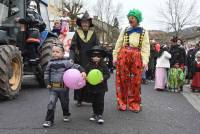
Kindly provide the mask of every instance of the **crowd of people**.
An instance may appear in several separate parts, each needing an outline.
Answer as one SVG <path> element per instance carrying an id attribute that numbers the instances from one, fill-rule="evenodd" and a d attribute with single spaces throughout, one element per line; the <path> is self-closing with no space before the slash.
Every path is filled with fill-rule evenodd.
<path id="1" fill-rule="evenodd" d="M 104 123 L 103 115 L 104 111 L 104 100 L 105 94 L 108 89 L 107 81 L 113 71 L 115 65 L 116 69 L 116 87 L 117 109 L 121 111 L 129 110 L 135 113 L 142 111 L 141 84 L 146 84 L 155 80 L 155 89 L 159 91 L 163 91 L 165 90 L 177 92 L 182 91 L 186 78 L 190 84 L 190 79 L 192 79 L 191 86 L 192 90 L 200 90 L 200 43 L 196 44 L 196 46 L 192 45 L 185 49 L 183 41 L 177 37 L 172 38 L 169 44 L 160 44 L 155 41 L 150 41 L 148 31 L 139 25 L 143 20 L 141 10 L 134 9 L 129 11 L 127 18 L 130 25 L 121 31 L 114 49 L 109 49 L 105 50 L 100 43 L 92 22 L 92 19 L 86 11 L 82 17 L 76 20 L 77 27 L 74 33 L 69 50 L 68 58 L 66 58 L 65 51 L 66 53 L 64 42 L 66 35 L 70 30 L 69 25 L 69 18 L 67 12 L 63 12 L 63 17 L 55 21 L 52 32 L 58 35 L 60 41 L 53 44 L 52 51 L 52 58 L 49 62 L 44 73 L 44 77 L 47 87 L 49 90 L 49 99 L 45 121 L 43 124 L 44 127 L 51 127 L 54 123 L 54 117 L 57 101 L 59 98 L 63 112 L 63 121 L 68 122 L 70 121 L 69 95 L 69 87 L 64 86 L 63 75 L 67 69 L 76 69 L 80 71 L 83 78 L 87 80 L 87 75 L 91 70 L 96 69 L 102 73 L 102 79 L 98 84 L 94 85 L 86 81 L 86 86 L 78 90 L 74 90 L 74 100 L 77 101 L 77 106 L 81 107 L 83 102 L 92 103 L 92 113 L 88 120 L 95 121 L 100 124 Z M 35 10 L 37 6 L 33 1 L 29 7 L 31 13 L 38 17 L 41 23 L 30 28 L 30 36 L 27 40 L 27 43 L 31 43 L 30 47 L 34 47 L 41 42 L 38 41 L 40 31 L 44 30 L 43 20 L 37 13 Z M 22 23 L 29 23 L 29 21 L 18 17 L 15 22 Z M 30 59 L 33 59 L 37 56 L 33 55 Z"/>
<path id="2" fill-rule="evenodd" d="M 105 93 L 108 89 L 107 81 L 110 76 L 113 70 L 113 64 L 116 65 L 116 84 L 117 106 L 118 110 L 124 111 L 128 109 L 136 113 L 141 111 L 141 79 L 142 69 L 147 70 L 150 52 L 150 46 L 149 42 L 148 33 L 145 29 L 138 26 L 142 20 L 142 13 L 138 10 L 134 9 L 129 12 L 127 17 L 131 25 L 125 29 L 120 35 L 117 42 L 113 53 L 111 49 L 106 51 L 100 44 L 92 23 L 92 20 L 87 12 L 80 18 L 77 19 L 76 23 L 78 27 L 75 32 L 74 36 L 73 36 L 70 48 L 70 55 L 67 60 L 64 56 L 64 52 L 65 50 L 62 42 L 55 43 L 52 49 L 52 58 L 49 62 L 46 69 L 45 74 L 45 80 L 50 93 L 46 116 L 45 121 L 43 124 L 44 127 L 51 127 L 54 123 L 54 116 L 56 103 L 59 98 L 60 100 L 63 112 L 63 120 L 66 122 L 70 121 L 69 102 L 69 88 L 64 85 L 62 77 L 65 71 L 74 68 L 80 70 L 83 78 L 86 79 L 86 75 L 93 69 L 98 69 L 102 74 L 102 78 L 99 84 L 94 85 L 88 82 L 87 81 L 86 86 L 81 89 L 74 91 L 74 98 L 77 102 L 77 106 L 81 106 L 83 102 L 92 103 L 92 107 L 93 111 L 89 120 L 91 121 L 95 121 L 100 124 L 104 123 L 103 115 L 104 109 L 104 99 Z M 56 28 L 55 27 L 59 27 L 60 23 L 56 22 L 55 25 L 54 30 L 60 36 L 62 29 Z M 106 56 L 109 60 L 105 60 Z M 128 38 L 125 41 L 124 38 Z M 133 58 L 135 60 L 130 60 Z"/>
<path id="3" fill-rule="evenodd" d="M 52 53 L 52 58 L 48 64 L 45 73 L 45 80 L 50 93 L 50 97 L 49 102 L 47 108 L 47 112 L 45 120 L 43 124 L 44 127 L 51 127 L 54 123 L 54 116 L 56 103 L 59 98 L 60 100 L 63 112 L 63 121 L 68 122 L 70 121 L 69 102 L 69 88 L 64 86 L 62 77 L 65 71 L 71 68 L 79 69 L 84 79 L 86 79 L 86 75 L 93 69 L 97 69 L 101 71 L 103 76 L 100 83 L 93 85 L 87 82 L 86 86 L 81 89 L 74 91 L 74 98 L 77 102 L 77 106 L 81 106 L 83 102 L 92 103 L 93 113 L 89 119 L 91 121 L 96 121 L 100 124 L 104 123 L 103 115 L 104 109 L 104 99 L 105 93 L 108 89 L 107 84 L 107 79 L 111 76 L 107 65 L 105 64 L 104 59 L 108 53 L 100 45 L 100 44 L 95 31 L 93 27 L 92 20 L 86 11 L 83 16 L 77 19 L 76 23 L 78 27 L 76 30 L 71 42 L 70 53 L 69 57 L 66 59 L 64 55 L 65 51 L 64 46 L 62 43 L 62 40 L 53 46 Z M 62 29 L 56 30 L 56 31 L 62 32 Z"/>
<path id="4" fill-rule="evenodd" d="M 194 87 L 194 81 L 199 81 L 196 75 L 198 75 L 194 72 L 198 72 L 197 65 L 194 63 L 197 63 L 198 59 L 198 51 L 200 51 L 200 41 L 196 44 L 187 44 L 183 42 L 183 40 L 177 37 L 173 37 L 168 44 L 159 44 L 158 42 L 154 41 L 151 42 L 150 53 L 150 58 L 148 66 L 148 71 L 144 72 L 143 73 L 143 84 L 147 84 L 153 81 L 155 81 L 155 89 L 159 91 L 163 91 L 165 90 L 177 92 L 183 91 L 183 85 L 186 84 L 191 84 L 191 90 L 193 91 L 198 90 L 200 89 L 200 87 L 197 83 L 199 82 L 195 82 L 196 84 Z"/>

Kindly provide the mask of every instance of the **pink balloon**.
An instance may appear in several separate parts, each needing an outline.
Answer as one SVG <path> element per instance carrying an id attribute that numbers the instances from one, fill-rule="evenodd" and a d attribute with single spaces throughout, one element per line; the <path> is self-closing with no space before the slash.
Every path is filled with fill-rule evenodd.
<path id="1" fill-rule="evenodd" d="M 86 84 L 86 81 L 85 80 L 82 76 L 79 70 L 75 69 L 69 69 L 66 71 L 65 72 L 63 76 L 63 79 L 65 86 L 69 88 L 70 89 L 74 89 L 74 90 L 83 88 Z"/>

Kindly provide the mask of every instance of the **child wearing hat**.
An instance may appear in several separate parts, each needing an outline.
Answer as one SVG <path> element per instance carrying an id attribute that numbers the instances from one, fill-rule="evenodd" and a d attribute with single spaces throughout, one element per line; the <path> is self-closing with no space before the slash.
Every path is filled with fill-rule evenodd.
<path id="1" fill-rule="evenodd" d="M 104 123 L 103 117 L 104 107 L 104 100 L 105 92 L 108 90 L 107 81 L 110 76 L 109 70 L 107 66 L 103 61 L 103 59 L 106 55 L 106 53 L 102 47 L 98 46 L 95 46 L 91 49 L 87 51 L 88 57 L 90 57 L 90 61 L 86 67 L 86 73 L 88 74 L 91 70 L 96 69 L 97 69 L 102 72 L 103 77 L 100 83 L 94 85 L 93 83 L 92 85 L 88 79 L 87 87 L 90 94 L 91 99 L 90 97 L 92 103 L 93 113 L 91 117 L 88 119 L 91 121 L 97 121 L 97 123 L 102 124 Z"/>
<path id="2" fill-rule="evenodd" d="M 65 71 L 72 68 L 77 69 L 79 70 L 84 78 L 86 77 L 86 74 L 84 68 L 77 64 L 75 64 L 70 60 L 65 59 L 64 56 L 64 49 L 62 44 L 61 43 L 57 43 L 53 46 L 52 51 L 52 58 L 49 62 L 46 68 L 44 75 L 44 79 L 45 79 L 50 96 L 49 97 L 49 102 L 47 108 L 47 112 L 46 116 L 45 121 L 43 124 L 43 127 L 50 127 L 53 125 L 54 121 L 54 117 L 57 100 L 59 99 L 62 107 L 63 113 L 63 120 L 64 122 L 68 122 L 70 121 L 69 102 L 69 88 L 65 87 L 63 81 L 63 75 Z"/>
<path id="3" fill-rule="evenodd" d="M 191 87 L 192 91 L 199 90 L 200 90 L 200 51 L 198 51 L 195 56 L 195 60 L 192 65 L 192 80 Z"/>

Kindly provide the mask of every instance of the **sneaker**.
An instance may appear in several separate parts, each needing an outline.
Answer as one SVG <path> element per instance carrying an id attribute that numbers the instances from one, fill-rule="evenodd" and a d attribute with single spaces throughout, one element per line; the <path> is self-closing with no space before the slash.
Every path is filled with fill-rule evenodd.
<path id="1" fill-rule="evenodd" d="M 103 124 L 104 122 L 102 115 L 99 115 L 98 118 L 97 123 L 99 124 Z"/>
<path id="2" fill-rule="evenodd" d="M 80 101 L 77 102 L 77 107 L 81 107 L 82 106 L 82 102 Z"/>
<path id="3" fill-rule="evenodd" d="M 175 89 L 174 92 L 177 93 L 180 91 L 177 89 Z"/>
<path id="4" fill-rule="evenodd" d="M 69 122 L 70 120 L 70 116 L 64 116 L 63 121 L 65 122 Z"/>
<path id="5" fill-rule="evenodd" d="M 179 91 L 182 92 L 183 91 L 183 87 L 181 86 Z"/>
<path id="6" fill-rule="evenodd" d="M 164 90 L 160 88 L 156 88 L 157 91 L 162 91 Z"/>
<path id="7" fill-rule="evenodd" d="M 29 62 L 34 62 L 39 61 L 39 58 L 32 58 L 34 59 L 29 59 Z"/>
<path id="8" fill-rule="evenodd" d="M 43 127 L 50 127 L 54 124 L 50 121 L 46 121 L 43 123 Z"/>
<path id="9" fill-rule="evenodd" d="M 88 119 L 91 121 L 95 121 L 97 118 L 98 117 L 94 114 Z"/>

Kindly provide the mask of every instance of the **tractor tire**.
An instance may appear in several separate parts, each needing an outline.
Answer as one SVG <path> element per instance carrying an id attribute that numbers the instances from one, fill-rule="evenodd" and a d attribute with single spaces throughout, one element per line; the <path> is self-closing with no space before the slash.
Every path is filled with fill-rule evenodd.
<path id="1" fill-rule="evenodd" d="M 18 95 L 21 88 L 21 85 L 23 77 L 23 59 L 21 55 L 21 52 L 18 47 L 11 45 L 3 45 L 1 46 L 0 47 L 0 98 L 3 99 L 12 99 L 16 97 Z"/>
<path id="2" fill-rule="evenodd" d="M 39 51 L 40 53 L 40 62 L 37 68 L 37 72 L 36 76 L 40 86 L 43 87 L 47 86 L 45 85 L 44 76 L 44 72 L 48 63 L 51 58 L 52 50 L 52 46 L 59 40 L 55 37 L 50 37 L 48 38 L 47 38 L 41 47 Z"/>

